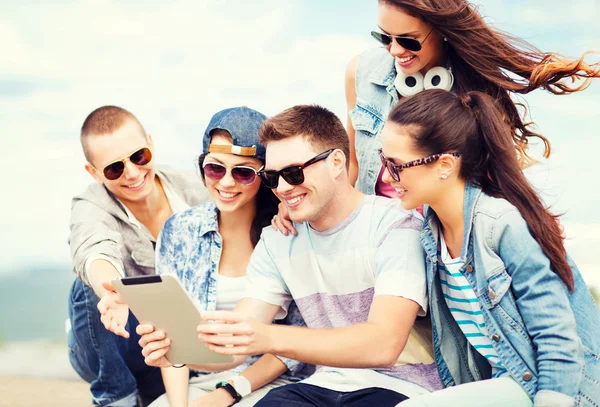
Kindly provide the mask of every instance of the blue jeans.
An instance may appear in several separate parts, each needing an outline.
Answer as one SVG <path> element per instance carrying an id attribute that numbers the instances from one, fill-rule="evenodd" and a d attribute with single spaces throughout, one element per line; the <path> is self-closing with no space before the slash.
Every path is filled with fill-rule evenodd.
<path id="1" fill-rule="evenodd" d="M 409 399 L 405 396 L 388 389 L 378 388 L 369 388 L 351 392 L 339 392 L 312 385 L 301 383 L 294 383 L 271 390 L 266 396 L 255 405 L 255 407 L 278 407 L 282 406 L 291 407 L 303 407 L 307 406 L 326 407 L 369 407 L 373 406 L 382 407 L 392 407 L 403 401 Z"/>
<path id="2" fill-rule="evenodd" d="M 120 400 L 116 405 L 129 407 L 137 404 L 138 394 L 145 405 L 165 392 L 160 369 L 146 365 L 138 342 L 140 338 L 135 332 L 138 322 L 131 312 L 125 329 L 131 334 L 128 339 L 116 335 L 106 329 L 101 322 L 97 306 L 99 299 L 92 289 L 76 278 L 69 297 L 69 316 L 72 328 L 68 335 L 69 355 L 71 364 L 76 372 L 85 380 L 91 384 L 92 401 L 95 406 L 109 406 Z"/>

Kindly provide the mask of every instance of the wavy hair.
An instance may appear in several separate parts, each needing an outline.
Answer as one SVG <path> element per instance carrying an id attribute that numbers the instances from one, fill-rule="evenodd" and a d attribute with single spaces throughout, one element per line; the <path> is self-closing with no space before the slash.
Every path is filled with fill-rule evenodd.
<path id="1" fill-rule="evenodd" d="M 558 95 L 576 92 L 588 88 L 591 78 L 600 78 L 600 63 L 587 64 L 583 59 L 592 52 L 586 52 L 578 60 L 570 60 L 554 53 L 543 52 L 521 39 L 490 27 L 474 7 L 467 0 L 377 0 L 382 3 L 394 6 L 415 17 L 429 24 L 447 39 L 445 48 L 448 65 L 452 67 L 457 94 L 475 91 L 483 92 L 497 100 L 504 114 L 503 118 L 510 126 L 513 140 L 519 154 L 519 164 L 524 168 L 535 162 L 526 152 L 531 137 L 541 139 L 544 144 L 544 157 L 549 157 L 551 150 L 550 142 L 546 137 L 532 130 L 533 123 L 525 121 L 527 110 L 523 104 L 513 102 L 509 93 L 526 94 L 539 88 Z M 519 112 L 518 107 L 523 107 L 523 117 Z"/>

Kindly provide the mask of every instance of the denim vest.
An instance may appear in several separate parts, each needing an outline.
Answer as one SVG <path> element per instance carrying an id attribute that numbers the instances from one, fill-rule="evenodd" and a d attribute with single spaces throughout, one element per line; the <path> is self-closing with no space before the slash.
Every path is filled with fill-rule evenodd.
<path id="1" fill-rule="evenodd" d="M 570 293 L 560 279 L 551 269 L 550 263 L 533 237 L 518 210 L 504 199 L 490 197 L 474 186 L 467 184 L 464 197 L 464 213 L 465 221 L 462 253 L 460 257 L 464 264 L 461 271 L 477 295 L 492 342 L 505 367 L 531 398 L 536 406 L 551 405 L 578 406 L 600 406 L 600 314 L 578 269 L 569 257 L 575 281 L 574 293 Z M 427 274 L 435 356 L 437 366 L 445 386 L 457 385 L 489 377 L 490 365 L 471 347 L 452 316 L 441 293 L 438 265 L 441 261 L 438 248 L 439 234 L 439 220 L 431 208 L 427 206 L 421 240 L 427 255 Z"/>
<path id="2" fill-rule="evenodd" d="M 356 74 L 356 107 L 349 112 L 353 128 L 355 129 L 355 146 L 359 168 L 359 174 L 355 189 L 369 195 L 375 195 L 375 187 L 381 168 L 381 163 L 377 151 L 381 146 L 381 139 L 380 135 L 388 115 L 392 108 L 398 102 L 398 95 L 394 85 L 394 81 L 396 74 L 394 60 L 385 48 L 380 47 L 366 51 L 358 59 Z"/>

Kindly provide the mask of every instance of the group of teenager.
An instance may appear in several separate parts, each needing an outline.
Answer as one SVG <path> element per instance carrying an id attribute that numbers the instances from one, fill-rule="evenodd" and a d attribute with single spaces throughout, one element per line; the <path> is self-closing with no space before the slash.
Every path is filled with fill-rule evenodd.
<path id="1" fill-rule="evenodd" d="M 80 134 L 87 170 L 97 182 L 73 199 L 70 241 L 75 280 L 69 299 L 69 344 L 71 364 L 82 378 L 90 382 L 93 404 L 99 406 L 387 406 L 600 406 L 600 314 L 579 271 L 565 251 L 560 225 L 521 172 L 532 160 L 525 151 L 531 138 L 541 138 L 550 154 L 549 140 L 531 130 L 511 96 L 541 88 L 560 95 L 581 90 L 600 75 L 600 66 L 539 51 L 523 41 L 492 29 L 466 0 L 378 0 L 378 29 L 371 34 L 383 45 L 357 56 L 346 71 L 347 129 L 332 112 L 317 105 L 297 105 L 269 118 L 248 107 L 227 108 L 213 115 L 203 135 L 197 176 L 157 167 L 152 139 L 132 113 L 113 105 L 95 109 L 84 122 Z M 175 276 L 209 323 L 198 323 L 198 346 L 233 357 L 231 364 L 173 365 L 166 356 L 171 344 L 168 332 L 139 322 L 109 282 L 117 277 L 155 274 Z"/>

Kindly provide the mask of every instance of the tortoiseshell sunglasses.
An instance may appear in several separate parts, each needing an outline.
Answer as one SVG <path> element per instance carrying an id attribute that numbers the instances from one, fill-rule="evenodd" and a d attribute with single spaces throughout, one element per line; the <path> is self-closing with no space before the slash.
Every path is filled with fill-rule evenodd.
<path id="1" fill-rule="evenodd" d="M 407 168 L 418 166 L 431 163 L 436 161 L 445 154 L 451 155 L 457 158 L 460 157 L 460 153 L 452 152 L 454 153 L 446 153 L 436 154 L 402 164 L 394 164 L 387 158 L 384 155 L 381 148 L 378 151 L 383 167 L 387 169 L 391 176 L 396 182 L 400 182 L 400 171 L 401 171 Z"/>

